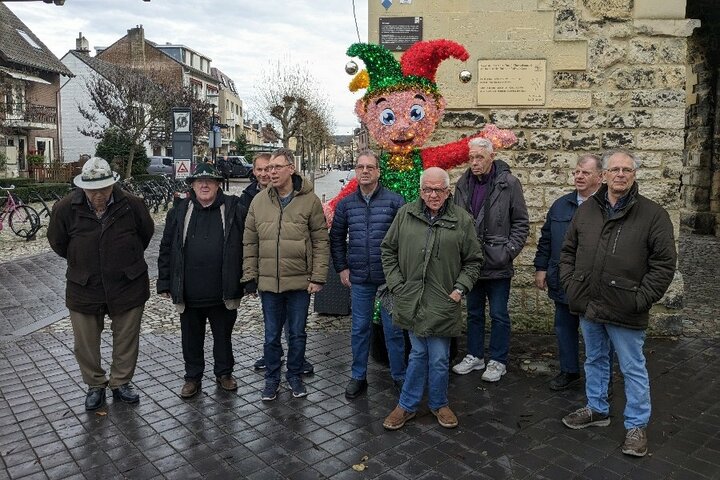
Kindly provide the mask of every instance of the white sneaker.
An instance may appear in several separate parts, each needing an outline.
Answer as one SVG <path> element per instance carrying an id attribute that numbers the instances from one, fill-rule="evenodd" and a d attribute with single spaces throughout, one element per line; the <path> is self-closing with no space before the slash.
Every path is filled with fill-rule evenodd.
<path id="1" fill-rule="evenodd" d="M 502 376 L 506 374 L 506 366 L 499 362 L 491 359 L 488 363 L 486 371 L 482 374 L 482 380 L 489 382 L 496 382 L 500 380 Z"/>
<path id="2" fill-rule="evenodd" d="M 471 371 L 478 370 L 485 368 L 485 364 L 484 359 L 479 358 L 469 354 L 467 354 L 461 362 L 452 367 L 452 371 L 457 374 L 464 375 L 471 372 Z"/>

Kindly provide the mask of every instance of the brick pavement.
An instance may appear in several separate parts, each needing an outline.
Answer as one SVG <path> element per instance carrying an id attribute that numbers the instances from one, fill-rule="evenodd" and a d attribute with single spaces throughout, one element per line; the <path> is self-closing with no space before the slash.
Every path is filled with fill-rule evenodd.
<path id="1" fill-rule="evenodd" d="M 526 373 L 518 366 L 548 350 L 554 339 L 548 336 L 514 336 L 513 357 L 508 373 L 498 385 L 480 382 L 480 372 L 464 376 L 451 375 L 450 399 L 461 425 L 453 431 L 441 428 L 426 408 L 399 432 L 385 432 L 381 421 L 395 405 L 396 397 L 385 367 L 371 362 L 368 394 L 351 402 L 343 397 L 351 358 L 348 335 L 343 332 L 311 333 L 307 355 L 316 365 L 316 374 L 306 380 L 310 396 L 295 400 L 284 385 L 276 402 L 264 403 L 258 399 L 264 379 L 250 367 L 260 351 L 260 336 L 234 335 L 239 390 L 235 394 L 218 390 L 206 373 L 203 393 L 185 402 L 179 398 L 183 366 L 178 334 L 144 334 L 141 338 L 141 354 L 134 382 L 142 396 L 138 406 L 109 402 L 102 415 L 83 411 L 84 390 L 72 353 L 71 333 L 37 333 L 0 345 L 0 440 L 1 478 L 150 478 L 351 479 L 596 478 L 668 478 L 693 479 L 720 478 L 720 387 L 720 348 L 715 342 L 697 339 L 649 339 L 646 350 L 653 389 L 654 413 L 649 431 L 650 455 L 641 459 L 625 457 L 618 449 L 624 434 L 620 408 L 624 404 L 620 375 L 616 375 L 611 427 L 572 431 L 560 425 L 561 415 L 583 404 L 581 391 L 551 392 L 547 386 L 550 376 Z M 367 469 L 361 473 L 351 469 L 367 455 Z M 109 336 L 104 334 L 103 351 L 107 359 Z"/>

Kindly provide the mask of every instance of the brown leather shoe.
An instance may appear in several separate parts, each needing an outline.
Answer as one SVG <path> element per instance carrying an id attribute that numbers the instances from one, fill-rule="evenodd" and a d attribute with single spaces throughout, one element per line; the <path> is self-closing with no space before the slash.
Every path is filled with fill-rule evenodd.
<path id="1" fill-rule="evenodd" d="M 397 430 L 403 427 L 406 422 L 410 420 L 416 416 L 416 412 L 408 412 L 403 409 L 398 405 L 383 422 L 383 427 L 388 430 Z"/>
<path id="2" fill-rule="evenodd" d="M 216 381 L 219 386 L 223 389 L 227 391 L 234 391 L 238 389 L 238 385 L 236 380 L 231 374 L 227 374 L 219 377 L 216 377 Z"/>
<path id="3" fill-rule="evenodd" d="M 432 410 L 433 415 L 435 415 L 440 425 L 445 428 L 454 428 L 458 426 L 458 420 L 456 416 L 448 406 L 444 406 L 437 410 Z"/>
<path id="4" fill-rule="evenodd" d="M 201 388 L 201 382 L 189 380 L 187 380 L 183 386 L 181 390 L 180 396 L 183 398 L 191 398 L 199 392 Z"/>

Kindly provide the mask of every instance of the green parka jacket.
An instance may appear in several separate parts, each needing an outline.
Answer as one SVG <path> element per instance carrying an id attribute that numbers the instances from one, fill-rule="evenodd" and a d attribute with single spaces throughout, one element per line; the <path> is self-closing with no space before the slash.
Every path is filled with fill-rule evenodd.
<path id="1" fill-rule="evenodd" d="M 258 193 L 252 201 L 245 223 L 243 261 L 243 282 L 257 281 L 257 290 L 278 293 L 294 290 L 306 290 L 310 282 L 321 284 L 326 283 L 329 255 L 329 241 L 327 225 L 319 198 L 314 194 L 312 182 L 294 173 L 292 177 L 294 196 L 285 208 L 281 208 L 276 188 L 269 187 Z"/>
<path id="2" fill-rule="evenodd" d="M 419 199 L 402 207 L 397 214 L 381 245 L 381 258 L 388 288 L 393 296 L 393 322 L 399 327 L 410 330 L 416 335 L 422 337 L 436 336 L 441 337 L 460 336 L 463 323 L 460 302 L 453 301 L 449 296 L 456 287 L 467 293 L 472 288 L 480 274 L 483 262 L 483 251 L 476 235 L 472 217 L 460 207 L 453 205 L 451 198 L 445 203 L 443 212 L 433 222 L 425 215 L 423 199 Z"/>

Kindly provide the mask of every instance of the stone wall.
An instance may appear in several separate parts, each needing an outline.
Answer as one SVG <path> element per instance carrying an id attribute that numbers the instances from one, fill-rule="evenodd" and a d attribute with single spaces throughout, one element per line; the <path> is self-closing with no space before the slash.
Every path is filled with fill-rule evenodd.
<path id="1" fill-rule="evenodd" d="M 466 67 L 454 60 L 442 62 L 437 79 L 450 107 L 432 142 L 441 144 L 475 132 L 488 122 L 515 131 L 520 141 L 512 150 L 498 152 L 497 157 L 507 161 L 523 184 L 532 224 L 526 247 L 516 261 L 517 270 L 511 298 L 511 313 L 516 329 L 531 331 L 552 331 L 552 306 L 545 294 L 534 288 L 532 263 L 545 213 L 556 198 L 572 189 L 571 173 L 579 154 L 621 147 L 637 151 L 643 163 L 637 175 L 641 193 L 667 208 L 679 235 L 684 157 L 688 37 L 699 22 L 685 19 L 685 0 L 518 0 L 434 2 L 430 0 L 416 0 L 411 4 L 394 5 L 387 12 L 376 2 L 369 2 L 369 41 L 378 42 L 378 18 L 390 16 L 423 16 L 424 39 L 449 38 L 467 46 L 471 59 Z M 548 65 L 544 107 L 477 107 L 476 81 L 463 85 L 457 79 L 458 72 L 480 59 L 545 59 Z M 675 334 L 682 333 L 682 276 L 678 273 L 666 297 L 652 309 L 652 332 Z M 456 180 L 463 168 L 450 173 Z"/>

